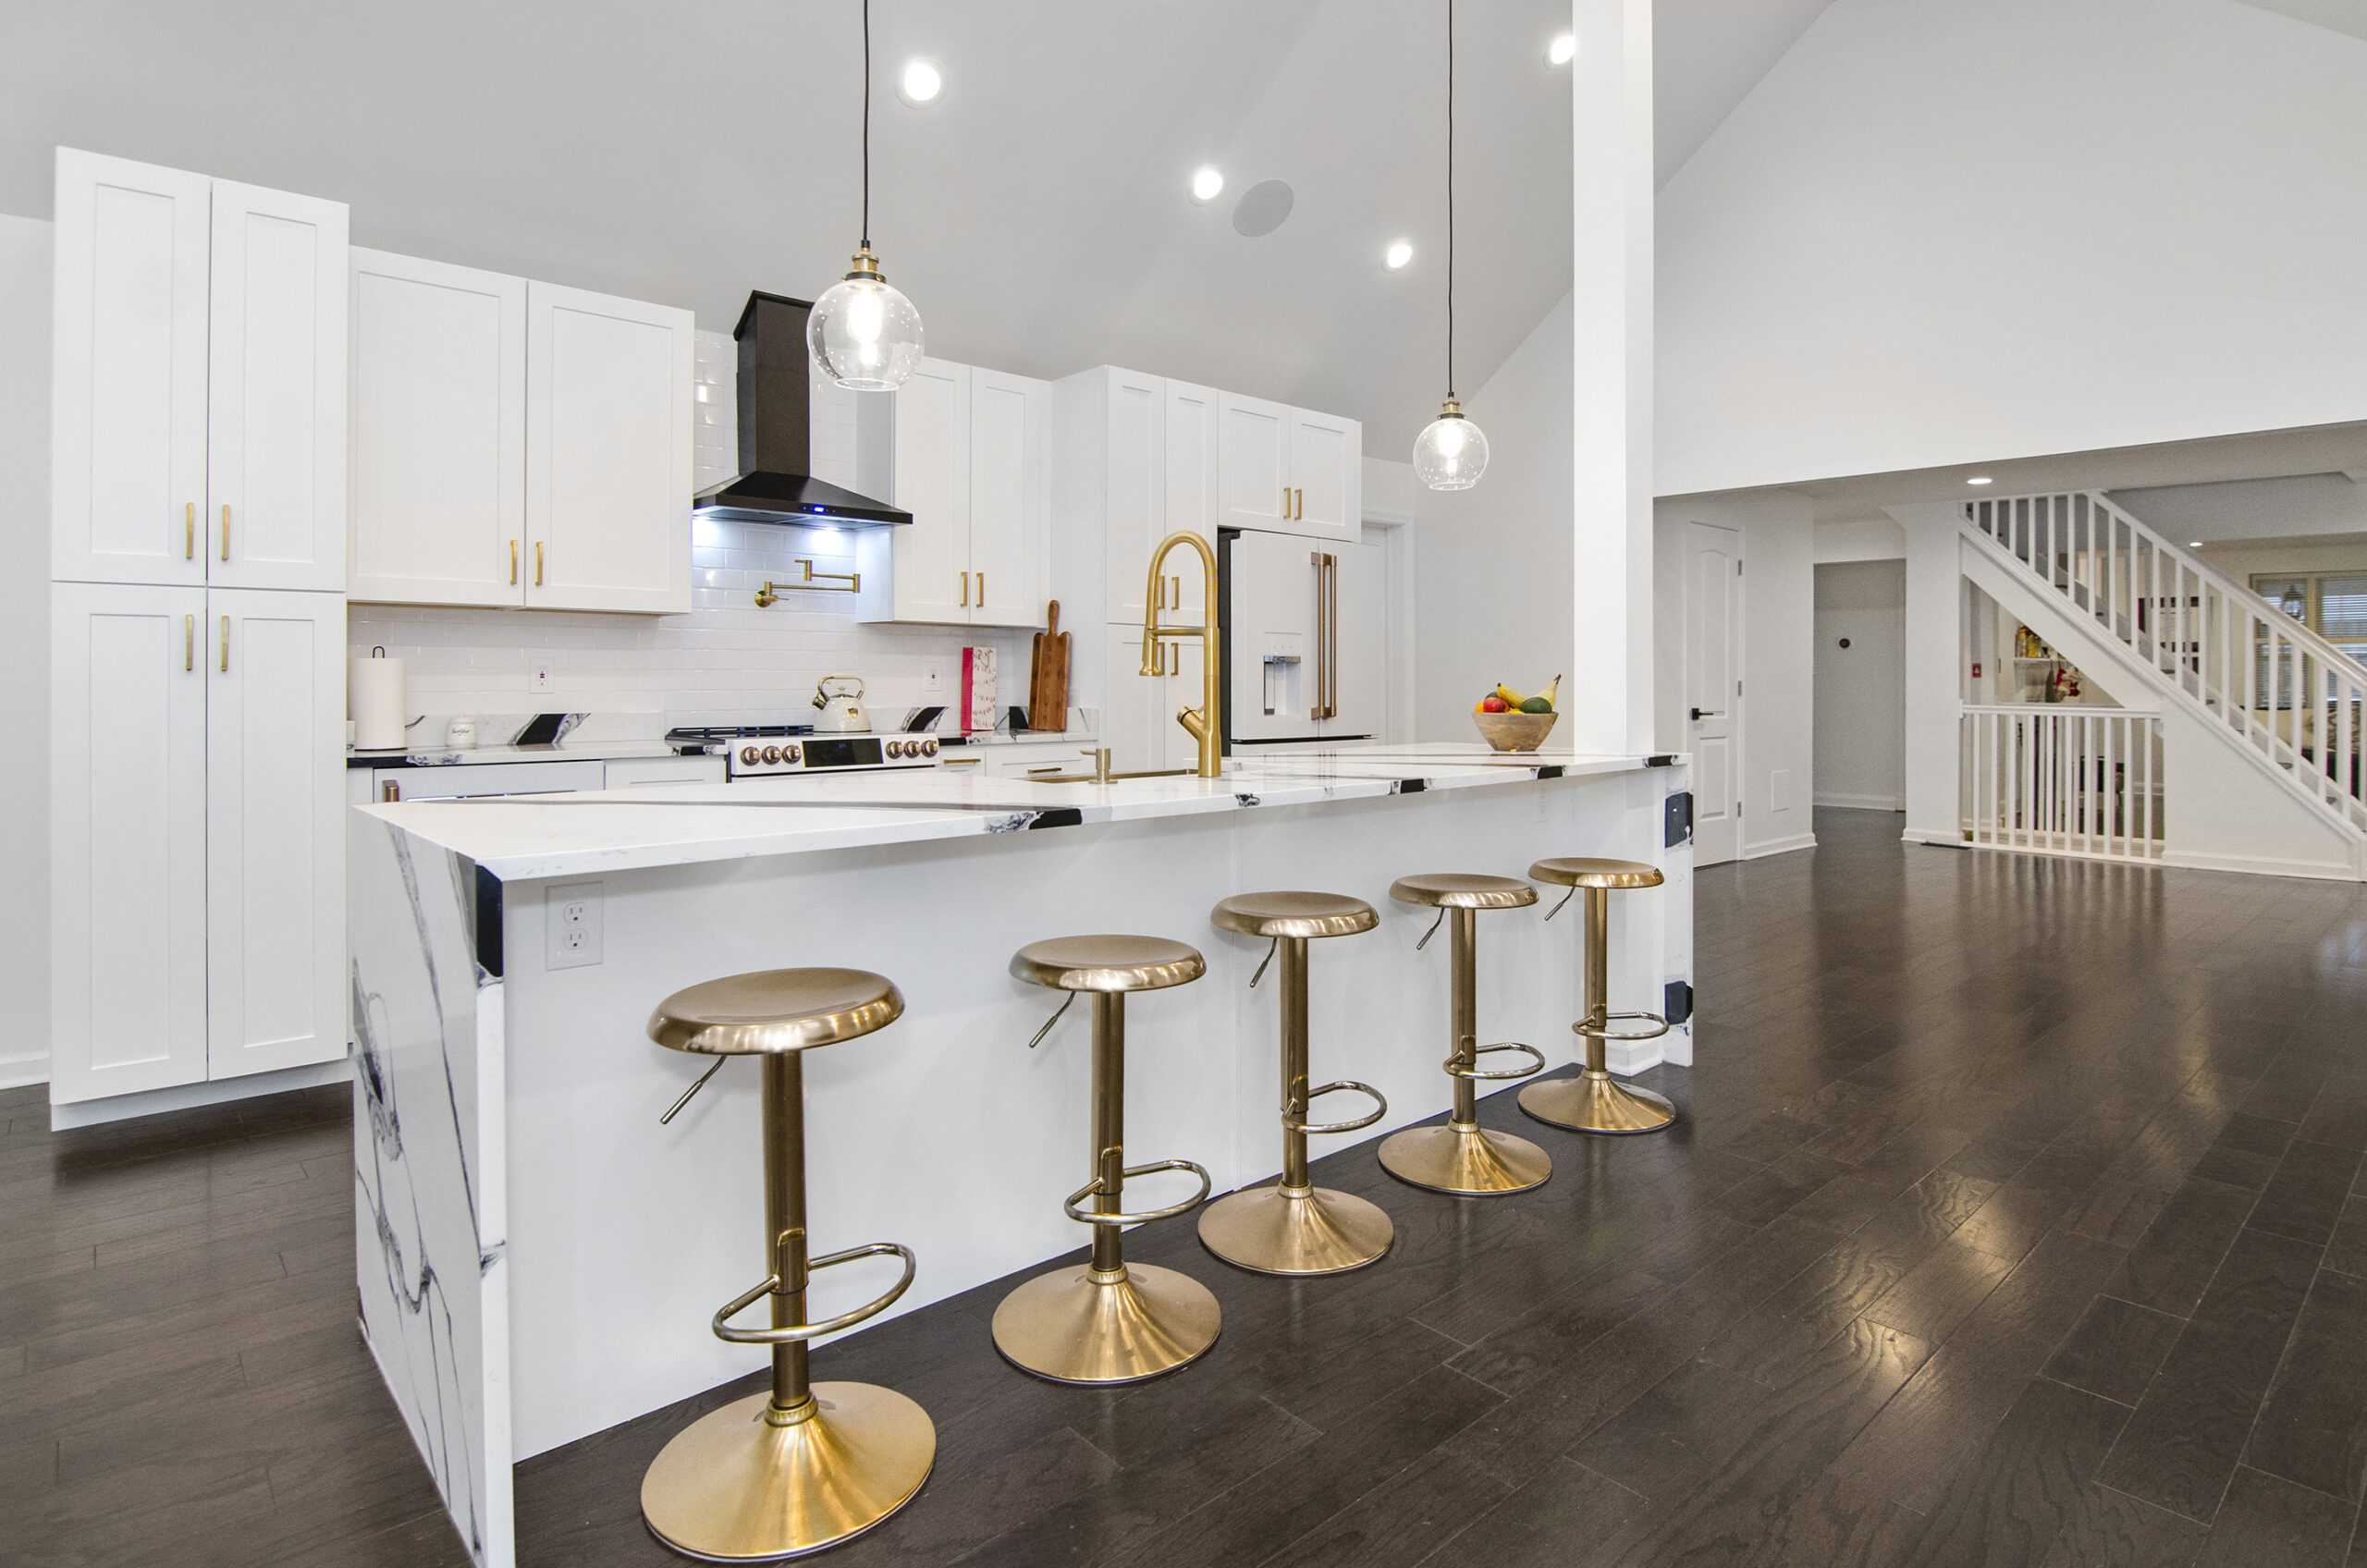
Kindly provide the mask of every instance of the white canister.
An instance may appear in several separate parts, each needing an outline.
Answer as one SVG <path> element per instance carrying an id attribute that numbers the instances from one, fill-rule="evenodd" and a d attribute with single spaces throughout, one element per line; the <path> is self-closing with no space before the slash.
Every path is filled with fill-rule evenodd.
<path id="1" fill-rule="evenodd" d="M 477 722 L 473 716 L 454 716 L 448 722 L 446 736 L 447 750 L 472 750 L 478 743 Z"/>

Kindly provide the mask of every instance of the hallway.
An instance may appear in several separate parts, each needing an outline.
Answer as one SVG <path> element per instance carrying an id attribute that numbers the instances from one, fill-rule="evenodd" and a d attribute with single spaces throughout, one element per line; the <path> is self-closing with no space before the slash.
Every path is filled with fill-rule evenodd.
<path id="1" fill-rule="evenodd" d="M 1296 1283 L 1232 1271 L 1201 1252 L 1188 1219 L 1146 1229 L 1129 1254 L 1189 1270 L 1223 1298 L 1225 1333 L 1206 1359 L 1171 1378 L 1098 1392 L 1036 1383 L 997 1360 L 984 1322 L 1006 1284 L 988 1285 L 816 1352 L 817 1375 L 888 1381 L 919 1398 L 939 1425 L 939 1469 L 909 1510 L 825 1560 L 835 1563 L 1490 1564 L 2225 1565 L 2350 1568 L 2367 1441 L 2367 890 L 2321 884 L 1902 847 L 1890 814 L 1819 811 L 1819 849 L 1699 874 L 1698 1069 L 1650 1074 L 1689 1114 L 1667 1137 L 1590 1141 L 1537 1127 L 1500 1094 L 1482 1115 L 1543 1142 L 1558 1163 L 1547 1186 L 1507 1200 L 1453 1202 L 1394 1184 L 1361 1144 L 1319 1162 L 1318 1179 L 1384 1203 L 1400 1226 L 1396 1251 L 1366 1272 Z M 11 1563 L 441 1564 L 465 1562 L 353 1329 L 347 1109 L 336 1090 L 59 1136 L 36 1089 L 0 1094 L 0 1550 Z M 528 1461 L 518 1479 L 522 1562 L 674 1563 L 639 1525 L 637 1483 L 656 1446 L 733 1388 Z"/>

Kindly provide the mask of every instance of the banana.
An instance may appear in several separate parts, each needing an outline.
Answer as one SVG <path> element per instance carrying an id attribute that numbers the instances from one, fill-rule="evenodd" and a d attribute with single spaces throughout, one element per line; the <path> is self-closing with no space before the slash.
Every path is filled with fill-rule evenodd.
<path id="1" fill-rule="evenodd" d="M 1500 681 L 1495 688 L 1495 694 L 1506 704 L 1509 709 L 1517 710 L 1525 697 Z"/>

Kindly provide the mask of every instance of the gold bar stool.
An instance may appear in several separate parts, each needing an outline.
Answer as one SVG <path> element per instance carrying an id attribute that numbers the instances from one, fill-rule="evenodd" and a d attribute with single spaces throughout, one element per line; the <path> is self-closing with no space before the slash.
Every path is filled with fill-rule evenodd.
<path id="1" fill-rule="evenodd" d="M 665 998 L 649 1020 L 648 1034 L 660 1046 L 719 1059 L 662 1120 L 668 1121 L 730 1056 L 761 1056 L 767 1277 L 714 1314 L 710 1327 L 721 1340 L 772 1347 L 772 1388 L 714 1411 L 677 1434 L 653 1461 L 641 1488 L 644 1520 L 662 1542 L 686 1555 L 717 1562 L 768 1561 L 810 1552 L 853 1537 L 893 1513 L 914 1495 L 931 1472 L 937 1448 L 933 1422 L 917 1403 L 899 1392 L 865 1383 L 808 1381 L 808 1341 L 866 1320 L 898 1300 L 914 1278 L 915 1256 L 900 1243 L 877 1243 L 817 1257 L 807 1256 L 801 1052 L 876 1032 L 901 1015 L 904 999 L 886 977 L 857 970 L 812 968 L 743 974 L 696 985 Z M 891 1290 L 864 1305 L 815 1324 L 803 1320 L 810 1273 L 867 1256 L 901 1256 L 903 1274 Z M 768 1296 L 771 1327 L 732 1329 L 730 1317 Z"/>
<path id="2" fill-rule="evenodd" d="M 1537 902 L 1536 889 L 1523 880 L 1478 875 L 1433 874 L 1400 878 L 1390 890 L 1392 900 L 1441 909 L 1441 920 L 1452 919 L 1451 1054 L 1442 1067 L 1453 1079 L 1453 1107 L 1449 1125 L 1407 1127 L 1384 1140 L 1378 1154 L 1390 1173 L 1414 1185 L 1465 1195 L 1493 1195 L 1525 1191 L 1544 1183 L 1552 1171 L 1549 1156 L 1534 1143 L 1477 1125 L 1475 1081 L 1521 1078 L 1542 1070 L 1543 1054 L 1522 1043 L 1476 1046 L 1476 916 L 1478 910 L 1523 907 Z M 1518 1050 L 1532 1059 L 1532 1065 L 1502 1072 L 1480 1071 L 1476 1064 L 1479 1055 Z M 1437 930 L 1436 923 L 1417 945 L 1417 951 Z"/>
<path id="3" fill-rule="evenodd" d="M 1012 1291 L 998 1306 L 991 1328 L 998 1351 L 1018 1367 L 1053 1381 L 1092 1385 L 1134 1382 L 1184 1366 L 1211 1347 L 1220 1330 L 1220 1304 L 1205 1285 L 1176 1270 L 1123 1261 L 1119 1227 L 1187 1213 L 1206 1200 L 1212 1182 L 1207 1170 L 1188 1160 L 1167 1160 L 1129 1168 L 1123 1165 L 1124 1006 L 1126 992 L 1178 986 L 1200 978 L 1206 968 L 1200 952 L 1180 942 L 1141 936 L 1102 935 L 1057 938 L 1030 944 L 1015 953 L 1009 968 L 1016 978 L 1072 994 L 1030 1044 L 1039 1042 L 1080 991 L 1093 995 L 1092 1179 L 1062 1204 L 1068 1218 L 1094 1227 L 1090 1261 L 1041 1275 Z M 1171 1170 L 1189 1171 L 1199 1178 L 1200 1191 L 1184 1203 L 1139 1213 L 1122 1212 L 1122 1189 L 1125 1179 Z"/>
<path id="4" fill-rule="evenodd" d="M 1608 894 L 1611 890 L 1651 888 L 1663 883 L 1662 871 L 1647 864 L 1608 859 L 1559 858 L 1539 861 L 1529 870 L 1531 878 L 1585 891 L 1585 1016 L 1572 1030 L 1587 1039 L 1586 1066 L 1578 1077 L 1543 1082 L 1523 1088 L 1518 1096 L 1522 1110 L 1542 1122 L 1576 1131 L 1614 1134 L 1650 1133 L 1667 1128 L 1676 1117 L 1672 1102 L 1654 1093 L 1621 1083 L 1606 1068 L 1606 1041 L 1655 1039 L 1671 1027 L 1661 1016 L 1646 1012 L 1610 1012 L 1607 1002 Z M 1615 1031 L 1610 1025 L 1624 1022 L 1646 1025 L 1634 1031 Z"/>
<path id="5" fill-rule="evenodd" d="M 1210 921 L 1220 929 L 1272 938 L 1281 960 L 1281 1047 L 1283 1168 L 1278 1184 L 1234 1192 L 1204 1209 L 1198 1222 L 1199 1238 L 1213 1255 L 1239 1267 L 1273 1275 L 1311 1275 L 1341 1272 L 1371 1264 L 1387 1253 L 1394 1232 L 1387 1213 L 1361 1197 L 1312 1186 L 1307 1170 L 1306 1134 L 1352 1132 L 1371 1125 L 1387 1113 L 1386 1100 L 1374 1087 L 1350 1080 L 1308 1088 L 1307 944 L 1310 938 L 1359 934 L 1375 928 L 1379 918 L 1372 906 L 1355 898 L 1323 893 L 1285 891 L 1234 896 L 1215 905 Z M 1306 1121 L 1310 1100 L 1342 1089 L 1370 1096 L 1376 1109 L 1360 1119 L 1326 1125 Z"/>

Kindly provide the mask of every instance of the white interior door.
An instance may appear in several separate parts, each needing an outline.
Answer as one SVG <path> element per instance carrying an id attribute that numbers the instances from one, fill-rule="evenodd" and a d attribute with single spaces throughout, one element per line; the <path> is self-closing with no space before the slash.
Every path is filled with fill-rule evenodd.
<path id="1" fill-rule="evenodd" d="M 206 1077 L 205 650 L 205 593 L 202 588 L 59 583 L 52 588 L 51 849 L 52 1100 L 67 1103 L 202 1081 Z"/>
<path id="2" fill-rule="evenodd" d="M 1294 529 L 1303 533 L 1341 543 L 1355 540 L 1361 529 L 1361 436 L 1359 422 L 1294 409 L 1289 411 L 1290 441 L 1289 472 Z"/>
<path id="3" fill-rule="evenodd" d="M 1736 859 L 1741 852 L 1742 778 L 1739 754 L 1741 680 L 1741 539 L 1736 530 L 1688 521 L 1686 545 L 1684 701 L 1687 717 L 1687 747 L 1692 755 L 1695 805 L 1695 864 L 1702 866 Z"/>
<path id="4" fill-rule="evenodd" d="M 1047 487 L 1045 459 L 1049 386 L 1045 382 L 974 366 L 971 372 L 971 396 L 969 562 L 974 577 L 970 622 L 974 625 L 1028 627 L 1045 624 Z"/>
<path id="5" fill-rule="evenodd" d="M 56 153 L 52 453 L 52 577 L 68 581 L 202 583 L 206 563 L 198 554 L 206 499 L 207 308 L 211 182 L 205 177 L 61 148 Z"/>
<path id="6" fill-rule="evenodd" d="M 535 607 L 679 614 L 691 608 L 689 508 L 692 486 L 693 316 L 687 311 L 532 282 L 527 293 L 527 457 L 525 603 Z"/>
<path id="7" fill-rule="evenodd" d="M 526 283 L 516 277 L 356 248 L 350 251 L 351 403 L 348 594 L 354 601 L 516 606 L 524 601 Z"/>
<path id="8" fill-rule="evenodd" d="M 208 1078 L 216 1080 L 337 1059 L 346 1050 L 343 748 L 345 606 L 342 594 L 215 590 L 207 594 L 205 747 Z"/>
<path id="9" fill-rule="evenodd" d="M 1208 388 L 1171 380 L 1165 384 L 1164 523 L 1153 529 L 1153 545 L 1172 532 L 1196 531 L 1213 546 L 1217 544 L 1220 513 L 1218 394 Z M 1201 624 L 1205 616 L 1204 575 L 1196 557 L 1179 554 L 1170 558 L 1163 609 L 1166 619 L 1179 624 Z M 1137 571 L 1136 596 L 1142 592 L 1142 573 Z"/>
<path id="10" fill-rule="evenodd" d="M 1104 535 L 1104 616 L 1110 620 L 1143 620 L 1150 551 L 1164 533 L 1166 498 L 1164 401 L 1169 385 L 1160 378 L 1113 369 L 1108 372 L 1104 424 L 1108 465 Z"/>
<path id="11" fill-rule="evenodd" d="M 1279 404 L 1223 392 L 1218 393 L 1220 526 L 1270 531 L 1290 529 L 1289 420 L 1292 410 Z"/>
<path id="12" fill-rule="evenodd" d="M 1388 667 L 1386 588 L 1387 573 L 1382 545 L 1356 541 L 1322 547 L 1334 557 L 1331 625 L 1333 713 L 1318 726 L 1324 737 L 1385 736 L 1387 729 Z"/>
<path id="13" fill-rule="evenodd" d="M 894 397 L 894 505 L 913 514 L 912 524 L 867 533 L 887 533 L 892 539 L 894 602 L 889 619 L 966 624 L 975 599 L 969 575 L 971 430 L 969 365 L 925 358 Z"/>
<path id="14" fill-rule="evenodd" d="M 201 526 L 202 557 L 215 585 L 342 592 L 345 586 L 348 380 L 348 208 L 342 203 L 218 180 L 213 182 L 209 299 L 208 508 Z"/>

